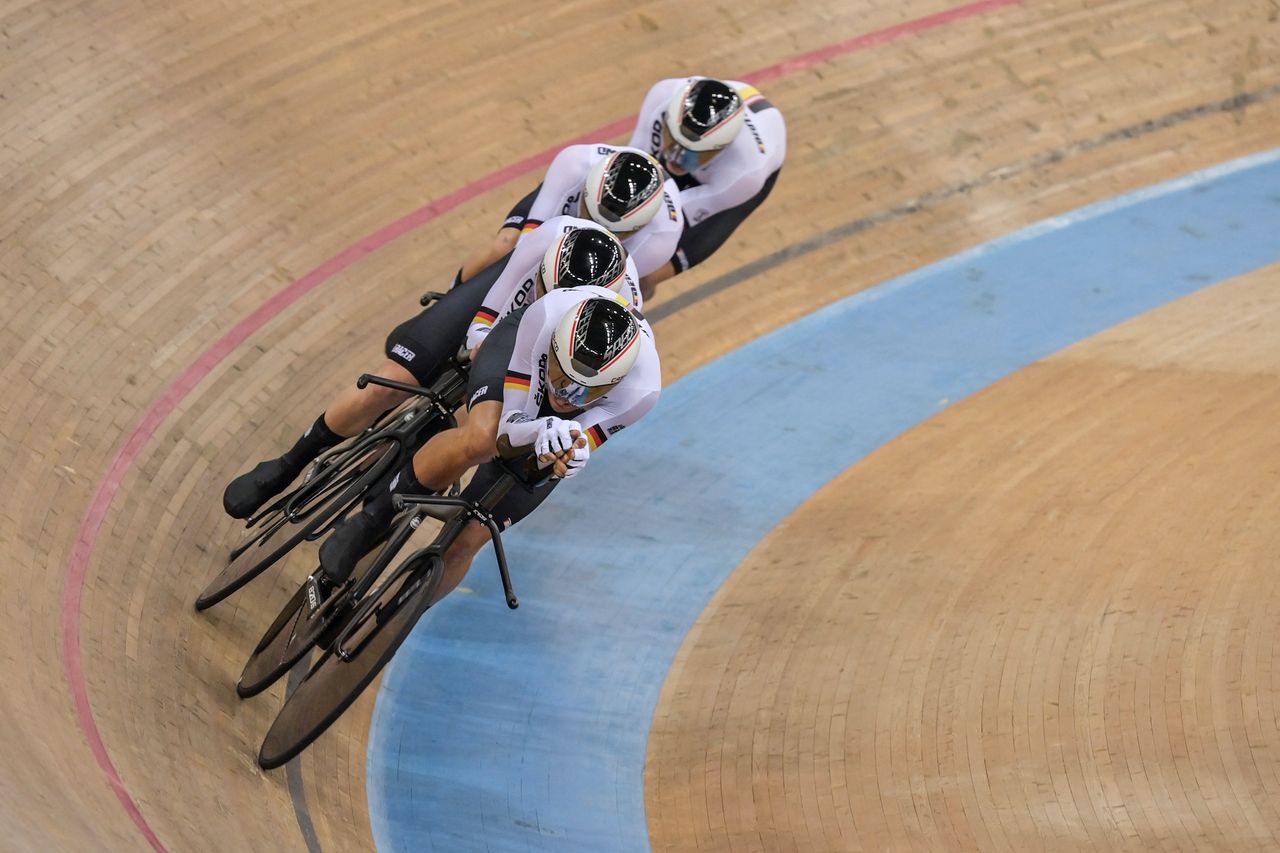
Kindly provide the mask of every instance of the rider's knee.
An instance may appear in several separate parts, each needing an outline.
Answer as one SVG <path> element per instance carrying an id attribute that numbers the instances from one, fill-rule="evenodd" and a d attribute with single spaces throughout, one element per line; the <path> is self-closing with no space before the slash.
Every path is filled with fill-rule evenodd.
<path id="1" fill-rule="evenodd" d="M 502 411 L 502 404 L 497 401 L 483 401 L 475 406 L 469 411 L 467 420 L 459 427 L 463 440 L 464 451 L 470 464 L 480 464 L 489 460 L 495 455 L 498 424 Z"/>
<path id="2" fill-rule="evenodd" d="M 362 398 L 370 408 L 378 407 L 382 410 L 395 406 L 407 399 L 410 394 L 396 389 L 374 384 L 369 384 L 363 389 Z M 417 381 L 408 370 L 396 363 L 388 360 L 376 373 L 378 377 L 408 384 L 417 384 Z"/>
<path id="3" fill-rule="evenodd" d="M 493 250 L 495 257 L 500 257 L 513 250 L 520 236 L 520 232 L 518 229 L 506 227 L 499 230 L 494 239 L 493 246 Z"/>
<path id="4" fill-rule="evenodd" d="M 386 412 L 400 405 L 409 395 L 403 392 L 371 384 L 367 386 L 358 398 L 360 411 L 372 414 Z"/>
<path id="5" fill-rule="evenodd" d="M 473 417 L 465 426 L 461 428 L 464 441 L 464 451 L 472 464 L 480 464 L 492 458 L 496 452 L 496 429 L 490 429 Z"/>

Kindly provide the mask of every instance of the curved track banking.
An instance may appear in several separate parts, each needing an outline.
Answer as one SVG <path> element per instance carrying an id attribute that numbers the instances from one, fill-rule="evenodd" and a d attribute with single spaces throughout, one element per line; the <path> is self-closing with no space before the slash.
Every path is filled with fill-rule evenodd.
<path id="1" fill-rule="evenodd" d="M 1069 348 L 946 410 L 853 466 L 775 529 L 735 571 L 687 638 L 665 687 L 646 766 L 654 849 L 833 850 L 855 849 L 1271 850 L 1280 838 L 1276 766 L 1270 736 L 1279 718 L 1273 668 L 1277 497 L 1274 489 L 1280 348 L 1273 331 L 1280 305 L 1280 265 L 1213 287 Z"/>
<path id="2" fill-rule="evenodd" d="M 176 849 L 302 845 L 283 780 L 251 767 L 257 740 L 273 713 L 272 700 L 238 704 L 229 689 L 248 645 L 301 567 L 297 560 L 205 620 L 188 611 L 231 529 L 217 510 L 219 486 L 246 458 L 272 452 L 299 427 L 278 413 L 307 411 L 370 361 L 369 347 L 412 304 L 413 295 L 448 275 L 521 188 L 479 196 L 408 236 L 395 249 L 346 265 L 330 283 L 265 325 L 155 425 L 127 471 L 110 463 L 124 447 L 139 414 L 164 396 L 182 370 L 285 283 L 437 194 L 438 176 L 488 174 L 541 152 L 563 129 L 596 126 L 631 109 L 647 81 L 674 71 L 735 72 L 829 46 L 832 33 L 874 33 L 946 11 L 945 3 L 806 4 L 806 10 L 739 4 L 733 11 L 656 2 L 612 10 L 589 20 L 567 8 L 515 23 L 507 5 L 287 4 L 258 7 L 128 4 L 107 10 L 70 4 L 22 4 L 2 11 L 0 147 L 8 167 L 0 181 L 5 317 L 0 347 L 12 369 L 0 404 L 0 442 L 11 461 L 12 489 L 0 505 L 6 560 L 15 581 L 1 637 L 26 653 L 5 658 L 7 684 L 22 685 L 0 705 L 9 773 L 0 780 L 10 841 L 19 848 L 136 849 L 138 831 L 100 777 L 59 672 L 75 664 L 59 632 L 64 612 L 83 614 L 80 640 L 87 682 L 80 714 L 92 713 L 102 732 L 102 752 L 159 842 Z M 1249 4 L 1114 3 L 1091 9 L 1069 2 L 1010 9 L 832 61 L 769 85 L 768 95 L 786 110 L 796 147 L 780 187 L 733 250 L 663 293 L 671 303 L 731 267 L 1074 142 L 1279 83 L 1269 10 Z M 768 330 L 876 281 L 1081 203 L 1263 148 L 1272 141 L 1277 109 L 1270 100 L 1243 103 L 942 197 L 920 215 L 900 218 L 815 251 L 789 267 L 788 287 L 716 293 L 661 322 L 664 362 L 672 379 Z M 303 760 L 303 776 L 323 849 L 352 849 L 369 843 L 362 771 L 368 702 Z M 102 470 L 122 499 L 105 507 L 81 600 L 62 601 L 63 570 L 85 543 L 78 533 Z M 558 83 L 589 66 L 571 100 Z M 708 48 L 701 34 L 718 30 L 724 41 Z"/>
<path id="3" fill-rule="evenodd" d="M 801 792 L 775 775 L 775 761 L 794 779 L 805 749 L 757 743 L 718 727 L 725 695 L 747 704 L 740 729 L 750 730 L 755 691 L 767 699 L 783 680 L 820 697 L 844 677 L 851 679 L 842 694 L 810 716 L 759 717 L 790 736 L 860 713 L 859 696 L 875 697 L 876 684 L 861 679 L 839 643 L 843 636 L 854 646 L 869 629 L 866 611 L 828 596 L 834 581 L 811 585 L 804 554 L 823 545 L 787 539 L 798 568 L 774 556 L 754 583 L 747 623 L 738 617 L 739 603 L 716 591 L 757 541 L 842 470 L 923 421 L 925 432 L 945 407 L 1075 341 L 1217 281 L 1280 260 L 1280 163 L 1277 149 L 1052 219 L 847 299 L 760 339 L 666 388 L 662 407 L 577 483 L 545 506 L 507 550 L 516 563 L 538 568 L 522 589 L 528 612 L 515 620 L 503 613 L 487 567 L 475 577 L 483 595 L 443 606 L 388 674 L 371 737 L 371 807 L 380 850 L 469 849 L 480 838 L 488 850 L 645 850 L 645 800 L 657 847 L 733 846 L 755 836 L 766 848 L 849 849 L 905 844 L 816 818 L 820 799 L 841 798 L 844 779 L 800 774 Z M 785 651 L 796 636 L 816 634 L 835 671 L 812 674 L 812 660 L 784 653 L 763 672 L 743 653 L 728 672 L 716 661 L 738 642 L 728 629 L 707 637 L 699 666 L 677 665 L 659 703 L 658 692 L 678 645 L 714 593 L 718 598 L 703 621 L 725 612 L 726 623 Z M 563 552 L 564 535 L 606 504 L 616 517 L 647 520 Z M 808 822 L 766 813 L 725 826 L 777 785 Z M 860 531 L 859 512 L 890 487 L 884 483 L 858 500 L 826 507 L 825 524 Z M 656 704 L 659 729 L 681 733 L 698 710 L 707 719 L 704 744 L 656 737 L 644 753 Z M 696 762 L 719 751 L 747 777 L 718 788 L 719 767 Z M 770 610 L 770 601 L 811 600 L 829 609 L 816 624 L 796 605 Z M 911 529 L 879 526 L 864 535 L 912 547 Z M 837 580 L 866 566 L 833 557 L 827 570 Z M 850 794 L 843 808 L 863 822 L 864 803 Z M 839 761 L 846 746 L 837 735 L 829 745 Z M 1035 547 L 1009 535 L 1002 547 Z M 753 682 L 740 694 L 730 688 L 738 680 Z M 865 759 L 855 752 L 845 760 L 857 768 Z M 690 802 L 669 803 L 688 787 Z"/>

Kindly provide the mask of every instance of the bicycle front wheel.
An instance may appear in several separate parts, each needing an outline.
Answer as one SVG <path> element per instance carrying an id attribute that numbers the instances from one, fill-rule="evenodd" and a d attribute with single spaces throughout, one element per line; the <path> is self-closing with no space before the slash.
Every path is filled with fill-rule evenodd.
<path id="1" fill-rule="evenodd" d="M 345 597 L 336 596 L 328 602 L 324 608 L 313 612 L 307 602 L 307 584 L 304 583 L 284 607 L 273 624 L 269 628 L 247 661 L 236 686 L 237 694 L 242 698 L 250 698 L 268 687 L 300 661 L 313 647 L 316 640 L 339 608 L 345 608 Z"/>
<path id="2" fill-rule="evenodd" d="M 343 620 L 352 614 L 350 588 L 368 572 L 382 570 L 412 533 L 406 524 L 403 530 L 389 529 L 392 553 L 383 556 L 383 545 L 388 538 L 386 534 L 379 538 L 377 545 L 358 562 L 352 573 L 352 580 L 340 588 L 320 607 L 313 609 L 308 599 L 308 582 L 303 583 L 267 630 L 247 661 L 237 685 L 237 693 L 242 698 L 248 698 L 261 692 L 290 670 L 317 645 L 324 645 Z"/>
<path id="3" fill-rule="evenodd" d="M 421 564 L 403 566 L 379 592 L 377 605 L 364 610 L 364 618 L 344 631 L 345 641 L 326 650 L 284 705 L 266 735 L 259 753 L 259 763 L 265 770 L 280 767 L 302 751 L 331 726 L 375 678 L 407 637 L 436 594 L 443 576 L 443 559 L 433 551 L 414 557 Z M 339 644 L 347 654 L 338 654 Z"/>

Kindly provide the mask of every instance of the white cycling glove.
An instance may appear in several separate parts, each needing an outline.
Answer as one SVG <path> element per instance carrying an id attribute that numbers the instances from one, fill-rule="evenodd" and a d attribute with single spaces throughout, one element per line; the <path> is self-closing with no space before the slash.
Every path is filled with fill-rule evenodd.
<path id="1" fill-rule="evenodd" d="M 562 452 L 573 448 L 573 440 L 570 435 L 571 430 L 582 432 L 579 422 L 552 417 L 543 418 L 535 442 L 535 453 L 540 457 L 546 454 Z"/>
<path id="2" fill-rule="evenodd" d="M 577 475 L 586 465 L 590 455 L 590 447 L 588 443 L 587 447 L 575 448 L 572 459 L 566 463 L 567 470 L 562 479 L 567 480 Z"/>

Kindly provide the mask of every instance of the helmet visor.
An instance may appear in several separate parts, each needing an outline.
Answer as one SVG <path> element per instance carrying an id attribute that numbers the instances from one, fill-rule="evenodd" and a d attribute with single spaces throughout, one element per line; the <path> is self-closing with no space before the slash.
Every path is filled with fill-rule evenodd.
<path id="1" fill-rule="evenodd" d="M 689 149 L 672 140 L 660 153 L 660 159 L 665 166 L 686 174 L 695 170 L 701 165 L 701 155 L 706 152 L 700 152 Z"/>
<path id="2" fill-rule="evenodd" d="M 614 385 L 594 386 L 582 385 L 566 374 L 560 364 L 558 356 L 552 351 L 548 360 L 547 382 L 548 392 L 565 403 L 581 408 L 603 397 L 612 389 Z"/>
<path id="3" fill-rule="evenodd" d="M 603 217 L 609 221 L 597 223 L 605 226 L 608 230 L 620 239 L 624 239 L 622 235 L 630 235 L 644 226 L 618 225 L 615 220 L 611 219 L 612 214 L 608 214 Z M 595 218 L 592 214 L 585 198 L 580 201 L 578 217 L 583 219 L 594 220 Z"/>

